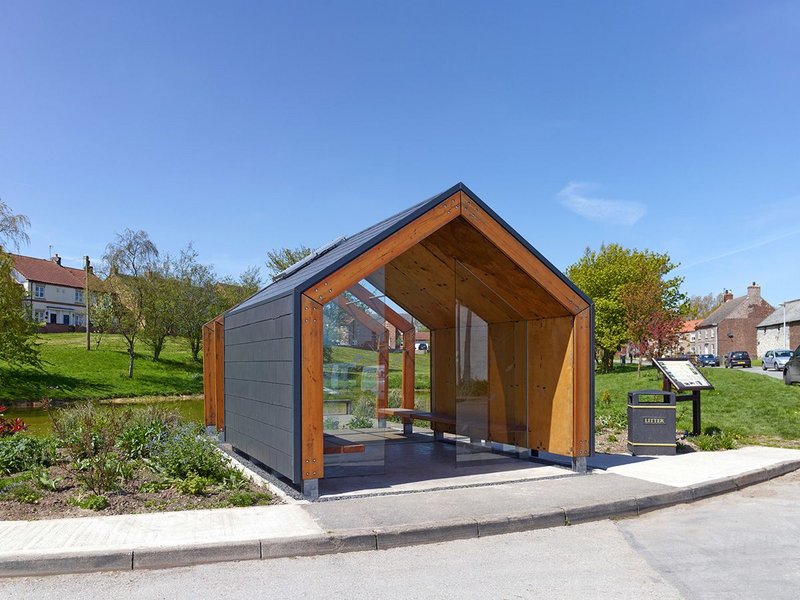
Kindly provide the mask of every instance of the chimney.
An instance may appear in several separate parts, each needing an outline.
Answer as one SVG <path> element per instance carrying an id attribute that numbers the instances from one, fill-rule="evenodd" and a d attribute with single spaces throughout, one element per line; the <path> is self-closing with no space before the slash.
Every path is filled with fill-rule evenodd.
<path id="1" fill-rule="evenodd" d="M 753 282 L 747 289 L 748 300 L 750 304 L 756 304 L 760 303 L 761 299 L 761 290 L 760 286 Z"/>
<path id="2" fill-rule="evenodd" d="M 51 258 L 51 260 L 59 266 L 61 266 L 61 258 L 56 252 Z"/>
<path id="3" fill-rule="evenodd" d="M 734 295 L 730 292 L 731 291 L 726 289 L 724 292 L 723 297 L 723 302 L 727 302 L 733 299 Z"/>

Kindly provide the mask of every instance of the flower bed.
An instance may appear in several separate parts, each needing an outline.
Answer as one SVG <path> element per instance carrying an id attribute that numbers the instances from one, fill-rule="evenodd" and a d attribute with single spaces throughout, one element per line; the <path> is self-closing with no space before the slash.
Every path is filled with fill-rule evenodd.
<path id="1" fill-rule="evenodd" d="M 86 403 L 54 414 L 54 435 L 46 438 L 35 438 L 24 433 L 24 426 L 0 439 L 0 519 L 32 519 L 87 515 L 94 511 L 104 514 L 118 514 L 268 504 L 275 501 L 264 489 L 247 480 L 241 472 L 231 466 L 198 424 L 184 422 L 176 413 L 153 407 L 121 410 Z"/>

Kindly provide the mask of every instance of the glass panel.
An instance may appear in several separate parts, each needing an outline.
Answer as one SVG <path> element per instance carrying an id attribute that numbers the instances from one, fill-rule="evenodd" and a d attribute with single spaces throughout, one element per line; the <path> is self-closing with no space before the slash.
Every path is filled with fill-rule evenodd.
<path id="1" fill-rule="evenodd" d="M 507 460 L 512 457 L 528 457 L 527 410 L 527 323 L 493 291 L 463 265 L 456 263 L 456 366 L 457 372 L 456 429 L 458 436 L 456 459 L 460 466 Z"/>
<path id="2" fill-rule="evenodd" d="M 323 398 L 324 478 L 380 474 L 384 473 L 385 453 L 386 414 L 380 411 L 388 406 L 390 335 L 385 318 L 385 307 L 379 290 L 383 277 L 382 269 L 336 297 L 323 306 Z"/>

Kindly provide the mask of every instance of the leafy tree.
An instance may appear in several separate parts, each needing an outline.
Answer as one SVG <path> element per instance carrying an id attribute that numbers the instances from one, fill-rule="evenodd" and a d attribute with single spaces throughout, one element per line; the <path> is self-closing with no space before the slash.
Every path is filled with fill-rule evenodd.
<path id="1" fill-rule="evenodd" d="M 274 279 L 277 275 L 292 265 L 298 262 L 311 254 L 312 249 L 302 245 L 296 248 L 278 248 L 267 252 L 267 257 L 266 266 L 270 277 Z"/>
<path id="2" fill-rule="evenodd" d="M 143 292 L 142 301 L 142 314 L 143 322 L 141 332 L 141 338 L 148 347 L 152 350 L 154 362 L 158 362 L 167 337 L 176 333 L 180 316 L 178 309 L 178 283 L 172 271 L 173 265 L 170 258 L 166 257 L 162 262 L 146 272 L 141 278 Z"/>
<path id="3" fill-rule="evenodd" d="M 680 289 L 682 277 L 665 278 L 675 267 L 668 255 L 645 250 L 628 249 L 616 244 L 603 244 L 597 252 L 587 248 L 582 258 L 567 269 L 567 276 L 595 302 L 595 343 L 601 368 L 604 372 L 612 369 L 614 353 L 631 337 L 631 320 L 637 317 L 628 311 L 623 300 L 623 295 L 632 295 L 636 285 L 642 282 L 642 273 L 646 272 L 663 283 L 663 287 L 658 291 L 661 305 L 670 310 L 680 310 L 685 301 Z M 647 282 L 652 281 L 648 275 Z"/>
<path id="4" fill-rule="evenodd" d="M 99 348 L 102 340 L 103 334 L 114 332 L 115 318 L 113 308 L 113 300 L 110 294 L 106 292 L 104 284 L 100 283 L 90 293 L 90 309 L 92 317 L 91 322 L 94 331 L 95 349 Z"/>
<path id="5" fill-rule="evenodd" d="M 637 259 L 638 264 L 634 269 L 638 274 L 634 281 L 624 284 L 620 290 L 620 299 L 624 309 L 628 340 L 632 342 L 637 351 L 639 373 L 643 357 L 652 358 L 670 348 L 676 341 L 682 325 L 681 310 L 684 304 L 681 297 L 671 297 L 668 282 L 662 279 L 662 274 L 657 264 L 640 255 Z"/>
<path id="6" fill-rule="evenodd" d="M 107 245 L 103 258 L 109 274 L 105 283 L 106 291 L 110 296 L 114 327 L 126 340 L 129 357 L 128 377 L 133 378 L 136 339 L 144 325 L 145 298 L 149 291 L 145 275 L 154 269 L 158 251 L 146 232 L 127 229 L 121 234 L 117 234 L 115 241 Z"/>
<path id="7" fill-rule="evenodd" d="M 35 342 L 36 325 L 32 322 L 24 307 L 25 289 L 15 281 L 11 273 L 14 263 L 13 258 L 5 252 L 5 246 L 12 245 L 17 249 L 21 242 L 25 243 L 29 240 L 26 230 L 31 224 L 26 216 L 13 213 L 5 203 L 0 200 L 0 361 L 16 366 L 29 366 L 40 368 L 41 364 L 38 347 Z"/>
<path id="8" fill-rule="evenodd" d="M 230 277 L 226 277 L 217 282 L 215 289 L 215 299 L 213 315 L 218 315 L 239 304 L 257 292 L 261 286 L 260 269 L 254 266 L 244 271 L 237 281 Z"/>
<path id="9" fill-rule="evenodd" d="M 0 361 L 15 366 L 29 366 L 40 368 L 41 364 L 38 347 L 35 342 L 36 325 L 31 321 L 24 307 L 25 289 L 12 278 L 11 271 L 14 263 L 12 257 L 0 250 Z"/>
<path id="10" fill-rule="evenodd" d="M 181 253 L 179 259 L 174 263 L 173 271 L 176 278 L 176 305 L 177 333 L 187 338 L 194 360 L 198 360 L 202 342 L 202 326 L 215 316 L 215 274 L 211 267 L 198 262 L 198 255 L 190 243 Z"/>

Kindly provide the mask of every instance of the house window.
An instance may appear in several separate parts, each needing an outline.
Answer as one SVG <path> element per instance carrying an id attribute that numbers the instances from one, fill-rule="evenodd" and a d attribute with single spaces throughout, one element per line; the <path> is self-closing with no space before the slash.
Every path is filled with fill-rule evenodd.
<path id="1" fill-rule="evenodd" d="M 79 327 L 83 326 L 84 324 L 84 314 L 80 313 L 74 315 L 74 324 Z"/>
<path id="2" fill-rule="evenodd" d="M 75 303 L 82 303 L 84 299 L 83 292 L 83 290 L 77 289 L 75 291 Z"/>
<path id="3" fill-rule="evenodd" d="M 36 310 L 33 314 L 33 318 L 35 322 L 45 322 L 45 313 L 44 311 Z"/>
<path id="4" fill-rule="evenodd" d="M 34 297 L 37 298 L 44 298 L 45 296 L 45 286 L 36 284 L 34 290 Z"/>
<path id="5" fill-rule="evenodd" d="M 715 331 L 711 329 L 710 334 L 711 339 L 714 339 L 715 335 Z"/>

